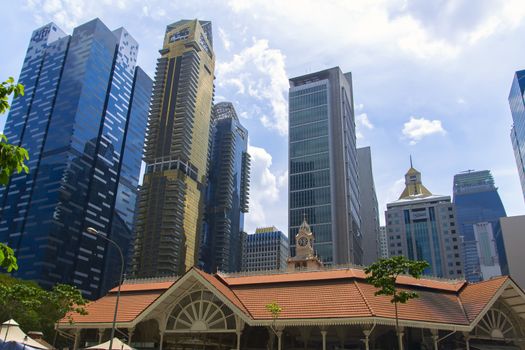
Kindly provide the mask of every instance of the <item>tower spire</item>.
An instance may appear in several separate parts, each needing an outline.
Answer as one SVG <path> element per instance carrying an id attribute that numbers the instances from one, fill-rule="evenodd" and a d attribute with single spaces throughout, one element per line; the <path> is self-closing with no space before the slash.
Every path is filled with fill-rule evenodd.
<path id="1" fill-rule="evenodd" d="M 413 168 L 413 163 L 411 153 L 410 156 L 410 167 Z"/>

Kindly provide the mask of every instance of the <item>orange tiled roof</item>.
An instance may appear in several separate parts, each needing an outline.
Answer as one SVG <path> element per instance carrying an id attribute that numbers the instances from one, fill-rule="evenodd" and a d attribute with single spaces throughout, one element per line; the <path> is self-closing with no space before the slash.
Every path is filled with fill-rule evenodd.
<path id="1" fill-rule="evenodd" d="M 166 290 L 157 290 L 153 291 L 143 291 L 139 293 L 122 293 L 119 300 L 119 305 L 117 317 L 117 322 L 131 322 L 143 311 L 161 295 Z M 116 293 L 112 293 L 88 304 L 85 308 L 88 313 L 87 315 L 82 315 L 74 313 L 71 316 L 74 323 L 105 323 L 112 322 L 114 313 L 116 298 Z M 69 319 L 67 315 L 60 323 L 69 323 Z"/>
<path id="2" fill-rule="evenodd" d="M 373 316 L 354 283 L 342 280 L 325 283 L 316 280 L 304 282 L 281 283 L 262 287 L 256 284 L 232 286 L 233 291 L 244 303 L 254 319 L 271 319 L 271 315 L 264 306 L 274 301 L 282 307 L 282 311 L 279 316 L 280 319 L 343 317 L 360 317 Z M 341 301 L 345 300 L 352 301 L 347 303 Z M 315 296 L 314 301 L 311 296 Z"/>
<path id="3" fill-rule="evenodd" d="M 232 303 L 253 320 L 271 320 L 271 315 L 264 306 L 274 301 L 283 307 L 279 319 L 346 318 L 374 317 L 395 318 L 394 307 L 388 296 L 374 296 L 376 288 L 366 282 L 364 271 L 357 269 L 342 269 L 261 275 L 241 276 L 211 275 L 194 268 L 187 273 L 196 273 L 207 281 Z M 420 297 L 398 307 L 400 319 L 462 325 L 468 325 L 483 309 L 508 278 L 504 277 L 469 285 L 464 281 L 453 281 L 399 277 L 400 287 L 417 291 Z M 164 282 L 123 285 L 117 322 L 131 322 L 176 282 Z M 116 293 L 112 292 L 87 306 L 88 315 L 73 315 L 74 322 L 82 323 L 112 322 Z"/>
<path id="4" fill-rule="evenodd" d="M 281 273 L 262 275 L 238 276 L 219 276 L 230 286 L 251 284 L 284 283 L 304 281 L 320 280 L 349 279 L 353 278 L 362 279 L 366 279 L 366 274 L 363 269 L 350 268 L 346 269 L 340 269 L 313 271 L 308 271 L 292 273 Z M 464 281 L 429 279 L 417 279 L 407 276 L 399 276 L 397 280 L 398 284 L 451 291 L 457 292 L 466 282 Z"/>
<path id="5" fill-rule="evenodd" d="M 469 321 L 474 320 L 484 308 L 498 290 L 509 278 L 507 275 L 500 277 L 477 283 L 471 284 L 467 284 L 464 289 L 460 292 L 459 296 Z"/>

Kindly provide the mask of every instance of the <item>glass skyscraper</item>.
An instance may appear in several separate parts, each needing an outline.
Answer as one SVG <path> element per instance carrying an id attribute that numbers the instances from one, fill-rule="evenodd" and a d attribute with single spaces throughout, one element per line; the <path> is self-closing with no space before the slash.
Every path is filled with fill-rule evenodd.
<path id="1" fill-rule="evenodd" d="M 329 69 L 290 79 L 289 100 L 289 233 L 291 256 L 295 256 L 295 237 L 305 217 L 316 237 L 315 246 L 316 253 L 325 264 L 362 263 L 361 233 L 355 124 L 351 73 L 343 74 L 339 67 Z"/>
<path id="2" fill-rule="evenodd" d="M 242 264 L 242 240 L 244 224 L 244 213 L 248 212 L 250 157 L 247 152 L 248 138 L 248 132 L 241 124 L 233 106 L 230 102 L 220 102 L 213 107 L 212 120 L 212 139 L 211 156 L 206 201 L 205 222 L 201 247 L 201 256 L 204 270 L 211 273 L 218 271 L 229 272 L 237 272 L 241 270 Z"/>
<path id="3" fill-rule="evenodd" d="M 287 261 L 289 257 L 289 242 L 284 233 L 273 226 L 269 227 L 257 228 L 255 234 L 246 235 L 242 255 L 242 271 L 266 271 L 279 270 L 284 271 L 287 267 Z"/>
<path id="4" fill-rule="evenodd" d="M 138 205 L 135 248 L 132 263 L 132 275 L 139 277 L 146 277 L 181 274 L 199 263 L 200 238 L 202 230 L 209 157 L 215 57 L 213 51 L 211 21 L 181 20 L 167 27 L 157 66 L 145 153 L 146 171 Z"/>
<path id="5" fill-rule="evenodd" d="M 522 70 L 515 73 L 509 96 L 509 103 L 513 121 L 513 125 L 511 129 L 511 139 L 515 156 L 521 185 L 524 198 L 525 198 L 525 70 Z"/>
<path id="6" fill-rule="evenodd" d="M 398 200 L 387 204 L 386 219 L 386 231 L 388 242 L 388 257 L 403 255 L 412 260 L 423 260 L 428 262 L 430 266 L 423 274 L 449 278 L 462 278 L 464 273 L 461 255 L 460 239 L 457 228 L 454 207 L 449 196 L 434 195 L 422 184 L 421 173 L 411 166 L 405 176 L 405 188 Z"/>
<path id="7" fill-rule="evenodd" d="M 4 129 L 9 142 L 27 148 L 30 156 L 28 164 L 30 172 L 13 176 L 7 187 L 0 192 L 0 241 L 5 242 L 15 249 L 20 267 L 16 277 L 34 280 L 47 288 L 59 283 L 75 284 L 87 298 L 95 298 L 117 284 L 120 271 L 120 257 L 104 240 L 85 233 L 87 227 L 93 227 L 102 234 L 118 243 L 126 255 L 133 231 L 134 213 L 152 83 L 151 79 L 136 65 L 138 44 L 123 27 L 111 32 L 98 18 L 75 28 L 71 37 L 51 23 L 33 32 L 19 79 L 25 87 L 25 96 L 14 100 Z"/>
<path id="8" fill-rule="evenodd" d="M 463 254 L 465 266 L 465 276 L 469 282 L 477 282 L 495 275 L 500 275 L 498 257 L 495 247 L 495 234 L 498 230 L 497 226 L 501 217 L 506 217 L 506 213 L 494 183 L 494 179 L 488 169 L 483 171 L 469 171 L 454 175 L 453 191 L 454 195 L 453 200 L 456 208 L 458 228 L 463 239 Z"/>

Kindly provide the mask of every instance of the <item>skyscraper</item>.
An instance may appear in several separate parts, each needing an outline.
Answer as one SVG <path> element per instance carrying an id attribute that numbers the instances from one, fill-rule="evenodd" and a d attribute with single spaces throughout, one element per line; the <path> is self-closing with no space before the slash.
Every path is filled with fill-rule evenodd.
<path id="1" fill-rule="evenodd" d="M 521 185 L 524 198 L 525 198 L 525 70 L 522 70 L 515 73 L 509 96 L 509 103 L 513 121 L 513 125 L 511 131 L 511 138 L 517 165 Z"/>
<path id="2" fill-rule="evenodd" d="M 380 254 L 379 239 L 379 217 L 378 204 L 373 177 L 371 151 L 370 147 L 357 148 L 358 161 L 359 191 L 361 225 L 363 258 L 363 264 L 366 266 L 375 262 L 378 258 Z"/>
<path id="3" fill-rule="evenodd" d="M 357 160 L 353 97 L 351 73 L 343 74 L 339 67 L 329 69 L 290 79 L 289 100 L 289 233 L 291 256 L 295 256 L 295 236 L 305 216 L 316 236 L 315 251 L 325 264 L 361 263 L 362 259 Z"/>
<path id="4" fill-rule="evenodd" d="M 379 258 L 388 258 L 388 242 L 387 235 L 386 226 L 380 226 L 379 231 L 379 240 L 378 238 L 379 244 Z"/>
<path id="5" fill-rule="evenodd" d="M 246 235 L 242 253 L 242 271 L 258 271 L 281 270 L 286 269 L 289 250 L 289 244 L 288 239 L 282 231 L 279 230 L 274 226 L 269 227 L 257 228 L 255 234 Z"/>
<path id="6" fill-rule="evenodd" d="M 205 221 L 203 239 L 201 243 L 201 254 L 204 270 L 208 272 L 216 272 L 217 270 L 225 272 L 237 272 L 241 270 L 242 264 L 242 236 L 244 224 L 244 213 L 248 212 L 250 157 L 247 152 L 248 132 L 241 124 L 233 106 L 230 102 L 220 102 L 213 107 L 212 120 L 212 141 L 210 167 L 206 201 Z"/>
<path id="7" fill-rule="evenodd" d="M 405 176 L 405 188 L 398 200 L 387 204 L 386 221 L 389 257 L 401 255 L 413 260 L 426 260 L 431 266 L 425 270 L 425 274 L 439 277 L 454 278 L 461 278 L 463 274 L 463 268 L 459 235 L 457 231 L 454 206 L 451 202 L 449 196 L 434 195 L 422 184 L 421 173 L 411 166 Z"/>
<path id="8" fill-rule="evenodd" d="M 495 236 L 500 217 L 506 217 L 506 213 L 494 183 L 494 180 L 489 170 L 469 171 L 454 175 L 453 191 L 454 195 L 453 200 L 456 210 L 456 219 L 459 232 L 463 239 L 463 253 L 466 279 L 471 282 L 476 282 L 501 274 L 495 246 Z"/>
<path id="9" fill-rule="evenodd" d="M 198 263 L 199 240 L 203 222 L 204 200 L 208 166 L 211 115 L 215 59 L 213 49 L 211 22 L 195 20 L 182 20 L 167 26 L 163 47 L 160 51 L 161 56 L 158 60 L 152 102 L 152 110 L 149 121 L 149 131 L 145 151 L 146 171 L 139 199 L 135 249 L 132 264 L 132 273 L 139 277 L 180 274 Z"/>
<path id="10" fill-rule="evenodd" d="M 74 29 L 72 36 L 66 35 L 53 22 L 33 32 L 19 80 L 26 88 L 25 96 L 15 99 L 4 131 L 10 142 L 28 148 L 30 174 L 15 175 L 0 195 L 0 241 L 6 242 L 15 249 L 21 269 L 15 274 L 22 278 L 35 280 L 47 288 L 62 282 L 76 285 L 88 298 L 95 298 L 117 284 L 120 271 L 120 257 L 106 241 L 86 233 L 86 228 L 91 227 L 118 243 L 126 256 L 133 231 L 134 211 L 152 85 L 152 81 L 136 64 L 138 44 L 125 29 L 109 30 L 98 18 Z"/>

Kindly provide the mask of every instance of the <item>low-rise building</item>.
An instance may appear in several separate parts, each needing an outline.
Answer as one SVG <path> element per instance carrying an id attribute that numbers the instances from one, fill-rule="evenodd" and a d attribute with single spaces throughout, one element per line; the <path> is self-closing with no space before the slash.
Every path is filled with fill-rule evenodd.
<path id="1" fill-rule="evenodd" d="M 193 267 L 179 279 L 128 281 L 122 285 L 116 325 L 119 336 L 133 347 L 144 349 L 241 349 L 245 350 L 264 349 L 391 349 L 397 342 L 395 308 L 388 296 L 375 296 L 376 288 L 367 282 L 365 271 L 355 268 L 326 268 L 313 271 L 231 274 L 207 274 Z M 445 350 L 468 349 L 525 349 L 525 294 L 510 277 L 500 277 L 473 284 L 462 280 L 420 279 L 401 275 L 397 280 L 398 288 L 419 294 L 419 298 L 398 305 L 400 336 L 406 349 L 438 349 Z M 70 314 L 56 326 L 62 333 L 67 332 L 75 337 L 74 350 L 93 342 L 106 341 L 110 335 L 117 292 L 114 288 L 108 295 L 87 305 L 87 315 Z M 281 309 L 276 318 L 268 311 L 267 305 L 276 303 Z"/>

